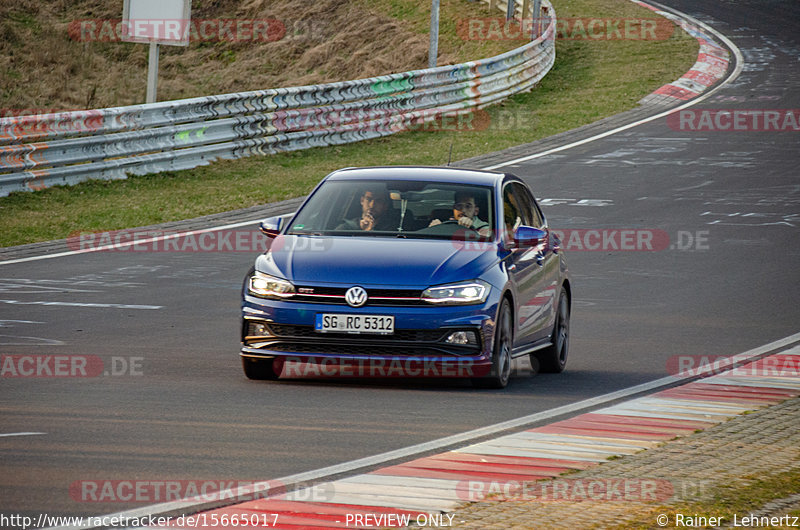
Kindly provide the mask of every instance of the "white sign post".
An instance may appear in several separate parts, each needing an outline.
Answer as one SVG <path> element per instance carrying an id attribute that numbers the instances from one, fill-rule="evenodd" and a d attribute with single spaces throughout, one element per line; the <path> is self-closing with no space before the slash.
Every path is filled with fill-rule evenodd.
<path id="1" fill-rule="evenodd" d="M 440 4 L 439 0 L 432 0 L 431 14 L 430 19 L 429 53 L 429 58 L 428 67 L 432 68 L 437 66 L 439 31 L 439 16 Z"/>
<path id="2" fill-rule="evenodd" d="M 124 0 L 123 13 L 123 26 L 126 33 L 123 37 L 123 41 L 132 42 L 149 43 L 149 53 L 146 102 L 151 103 L 156 102 L 158 72 L 159 44 L 185 46 L 189 45 L 189 38 L 191 7 L 191 0 Z"/>

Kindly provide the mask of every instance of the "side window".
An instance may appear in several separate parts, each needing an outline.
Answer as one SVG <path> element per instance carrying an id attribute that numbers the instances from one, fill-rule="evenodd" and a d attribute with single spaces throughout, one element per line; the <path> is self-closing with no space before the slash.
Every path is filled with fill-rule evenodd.
<path id="1" fill-rule="evenodd" d="M 533 206 L 534 226 L 538 228 L 544 228 L 544 217 L 538 204 L 534 200 Z"/>
<path id="2" fill-rule="evenodd" d="M 506 234 L 506 239 L 512 238 L 515 229 L 519 226 L 525 223 L 521 206 L 520 200 L 514 189 L 513 184 L 508 184 L 504 187 L 503 194 L 503 217 L 504 227 Z"/>
<path id="3" fill-rule="evenodd" d="M 518 183 L 514 183 L 515 192 L 517 193 L 521 200 L 521 207 L 524 211 L 523 218 L 526 219 L 525 224 L 534 227 L 539 228 L 543 227 L 543 220 L 540 212 L 536 206 L 532 197 L 528 189 Z"/>

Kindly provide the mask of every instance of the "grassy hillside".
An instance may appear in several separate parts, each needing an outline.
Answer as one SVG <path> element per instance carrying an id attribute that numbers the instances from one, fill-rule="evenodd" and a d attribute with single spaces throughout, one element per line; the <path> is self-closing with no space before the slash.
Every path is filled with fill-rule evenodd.
<path id="1" fill-rule="evenodd" d="M 167 100 L 214 94 L 344 80 L 427 67 L 428 48 L 427 23 L 430 1 L 408 2 L 395 0 L 193 0 L 192 19 L 196 21 L 222 21 L 206 32 L 196 25 L 198 38 L 187 47 L 161 46 L 158 99 Z M 123 11 L 121 0 L 15 0 L 0 2 L 0 115 L 12 115 L 31 109 L 73 110 L 144 103 L 145 95 L 148 45 L 109 40 Z M 463 42 L 452 31 L 444 31 L 440 53 L 440 65 L 492 55 L 513 47 L 513 42 Z M 485 16 L 486 11 L 476 4 L 463 0 L 444 0 L 443 11 L 460 17 Z M 265 21 L 275 22 L 267 32 L 237 31 L 225 21 Z"/>

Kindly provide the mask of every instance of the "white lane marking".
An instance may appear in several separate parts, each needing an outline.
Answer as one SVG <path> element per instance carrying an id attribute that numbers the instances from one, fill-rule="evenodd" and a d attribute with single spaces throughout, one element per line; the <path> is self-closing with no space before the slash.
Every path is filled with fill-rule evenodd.
<path id="1" fill-rule="evenodd" d="M 483 443 L 485 445 L 499 445 L 513 447 L 531 447 L 535 448 L 592 453 L 596 452 L 601 453 L 614 453 L 620 450 L 628 450 L 635 451 L 648 446 L 647 444 L 612 445 L 618 439 L 611 436 L 594 435 L 595 438 L 608 438 L 602 443 L 584 438 L 576 438 L 567 444 L 559 440 L 541 439 L 536 435 L 540 433 L 524 431 L 523 432 L 505 436 Z"/>
<path id="2" fill-rule="evenodd" d="M 330 483 L 336 493 L 364 496 L 368 498 L 377 496 L 382 497 L 395 497 L 409 499 L 427 499 L 434 502 L 441 501 L 451 501 L 459 499 L 459 494 L 455 488 L 450 488 L 446 489 L 427 487 L 420 484 L 416 485 L 382 484 L 380 488 L 371 483 L 363 483 L 355 481 L 335 481 Z M 302 492 L 300 492 L 300 497 L 302 497 Z"/>
<path id="3" fill-rule="evenodd" d="M 478 444 L 465 449 L 463 452 L 473 454 L 491 456 L 507 456 L 533 458 L 537 458 L 545 460 L 563 460 L 583 462 L 602 462 L 607 460 L 608 455 L 606 454 L 595 456 L 585 454 L 579 455 L 573 452 L 562 450 L 537 450 L 514 447 L 485 444 Z"/>
<path id="4" fill-rule="evenodd" d="M 754 377 L 750 378 L 735 376 L 727 377 L 716 376 L 702 381 L 708 384 L 714 384 L 743 386 L 760 388 L 793 389 L 800 388 L 800 379 L 787 377 L 775 378 L 766 378 Z"/>
<path id="5" fill-rule="evenodd" d="M 325 504 L 349 504 L 365 506 L 382 507 L 409 510 L 417 510 L 422 512 L 435 511 L 450 511 L 464 502 L 461 500 L 448 502 L 440 500 L 435 500 L 420 498 L 393 497 L 382 495 L 368 495 L 346 494 L 334 493 L 334 495 L 317 499 L 313 502 Z M 287 495 L 287 500 L 294 500 L 303 501 L 308 497 L 295 497 L 291 495 Z"/>
<path id="6" fill-rule="evenodd" d="M 567 446 L 573 445 L 580 446 L 588 444 L 592 447 L 609 447 L 617 449 L 634 448 L 643 447 L 642 440 L 626 439 L 615 439 L 612 441 L 601 441 L 595 440 L 587 441 L 586 436 L 567 434 L 553 434 L 537 432 L 523 431 L 523 432 L 512 435 L 542 442 L 548 441 Z M 593 411 L 597 415 L 600 411 Z"/>
<path id="7" fill-rule="evenodd" d="M 635 401 L 648 410 L 661 410 L 681 412 L 685 411 L 689 412 L 696 411 L 703 413 L 727 415 L 736 415 L 748 410 L 747 406 L 741 404 L 725 403 L 718 403 L 711 400 L 695 400 L 689 399 L 653 397 L 644 397 Z"/>
<path id="8" fill-rule="evenodd" d="M 45 280 L 23 279 L 10 279 L 2 278 L 0 281 L 0 292 L 19 293 L 42 293 L 46 292 L 51 293 L 81 293 L 100 292 L 96 290 L 78 289 L 59 286 L 55 286 L 43 285 L 47 283 L 58 283 L 60 280 Z"/>
<path id="9" fill-rule="evenodd" d="M 744 60 L 742 53 L 736 45 L 726 37 L 706 24 L 684 13 L 679 13 L 683 18 L 713 34 L 725 43 L 734 54 L 736 62 L 735 68 L 728 77 L 713 89 L 690 101 L 673 109 L 660 113 L 588 138 L 557 147 L 538 153 L 518 158 L 498 164 L 481 168 L 487 170 L 493 170 L 543 157 L 555 153 L 583 145 L 667 116 L 674 113 L 697 104 L 707 99 L 728 84 L 736 79 L 742 71 Z M 676 10 L 661 6 L 663 10 L 677 13 Z M 654 2 L 650 2 L 656 5 L 661 5 Z"/>
<path id="10" fill-rule="evenodd" d="M 329 477 L 352 473 L 367 468 L 373 468 L 408 459 L 415 456 L 442 450 L 507 431 L 551 420 L 555 418 L 589 411 L 599 406 L 624 400 L 636 395 L 651 393 L 699 379 L 699 375 L 687 373 L 672 375 L 624 389 L 526 416 L 435 440 L 339 464 L 250 485 L 246 490 L 231 489 L 217 493 L 224 498 L 235 499 L 237 495 L 252 495 L 254 491 L 266 491 L 277 482 L 287 488 L 301 484 L 320 481 Z M 117 517 L 138 518 L 189 509 L 198 511 L 219 506 L 205 502 L 173 501 L 143 507 L 108 515 Z M 800 332 L 734 356 L 738 362 L 751 359 L 755 360 L 800 341 Z M 458 452 L 493 455 L 536 457 L 536 453 L 515 448 L 493 446 L 491 440 L 462 448 Z M 571 460 L 604 461 L 605 457 L 600 460 L 572 453 Z M 634 442 L 657 445 L 661 442 L 642 440 L 627 440 L 626 444 Z M 602 441 L 616 442 L 620 440 L 598 437 L 582 437 L 586 439 L 596 438 Z M 554 458 L 553 451 L 541 452 L 542 458 Z M 638 416 L 647 417 L 648 413 L 644 412 Z M 346 502 L 340 498 L 334 502 Z"/>
<path id="11" fill-rule="evenodd" d="M 211 232 L 236 228 L 259 223 L 261 220 L 251 220 L 231 224 L 213 227 L 186 232 L 177 232 L 162 236 L 122 243 L 84 249 L 67 251 L 63 252 L 1 261 L 0 265 L 13 264 L 74 255 L 101 251 L 116 250 L 135 244 L 147 244 L 155 242 L 159 242 L 171 239 Z"/>
<path id="12" fill-rule="evenodd" d="M 164 306 L 144 305 L 97 303 L 85 303 L 69 302 L 47 301 L 29 301 L 7 300 L 0 299 L 0 303 L 16 305 L 32 305 L 55 306 L 83 307 L 98 308 L 109 308 L 132 309 L 144 309 L 149 310 L 160 309 Z"/>
<path id="13" fill-rule="evenodd" d="M 473 449 L 478 448 L 482 448 L 504 450 L 514 450 L 523 451 L 527 453 L 546 454 L 552 455 L 551 458 L 555 458 L 559 457 L 568 460 L 570 456 L 578 456 L 599 461 L 606 459 L 608 456 L 617 454 L 617 451 L 601 450 L 593 450 L 571 447 L 563 447 L 553 444 L 542 444 L 534 443 L 524 440 L 503 440 L 502 442 L 494 443 L 484 443 L 473 446 Z"/>
<path id="14" fill-rule="evenodd" d="M 687 420 L 711 423 L 718 423 L 718 417 L 713 417 L 712 415 L 680 412 L 660 412 L 644 411 L 638 408 L 630 408 L 623 406 L 619 406 L 603 409 L 603 414 L 611 415 L 635 417 L 662 419 Z"/>
<path id="15" fill-rule="evenodd" d="M 678 188 L 674 191 L 685 191 L 697 189 L 711 184 L 715 181 L 711 180 L 708 180 L 704 182 L 699 184 L 687 187 L 682 188 Z"/>
<path id="16" fill-rule="evenodd" d="M 437 489 L 450 490 L 458 488 L 461 484 L 462 480 L 441 479 L 437 478 L 417 477 L 411 477 L 391 475 L 365 474 L 339 480 L 336 482 L 343 483 L 370 484 L 378 486 L 422 487 L 428 489 Z"/>
<path id="17" fill-rule="evenodd" d="M 63 341 L 38 337 L 26 336 L 4 335 L 0 335 L 0 345 L 5 346 L 29 346 L 33 345 L 40 346 L 57 346 L 66 345 Z"/>
<path id="18" fill-rule="evenodd" d="M 17 432 L 15 433 L 0 433 L 0 437 L 12 437 L 21 436 L 40 435 L 44 435 L 47 433 L 41 432 Z"/>
<path id="19" fill-rule="evenodd" d="M 552 446 L 573 449 L 590 449 L 596 451 L 632 452 L 636 452 L 643 447 L 641 444 L 626 444 L 627 439 L 619 439 L 619 441 L 613 441 L 587 440 L 584 438 L 569 438 L 566 436 L 562 436 L 555 439 L 546 438 L 539 436 L 540 433 L 526 432 L 519 433 L 514 435 L 517 439 L 526 441 L 532 443 L 540 444 L 542 447 L 547 446 Z"/>

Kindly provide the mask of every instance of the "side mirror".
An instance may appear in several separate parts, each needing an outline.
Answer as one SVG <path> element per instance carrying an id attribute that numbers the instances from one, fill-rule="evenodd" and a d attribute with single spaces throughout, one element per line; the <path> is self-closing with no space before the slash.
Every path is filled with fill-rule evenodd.
<path id="1" fill-rule="evenodd" d="M 517 247 L 522 248 L 529 247 L 533 247 L 547 241 L 548 237 L 548 231 L 528 226 L 522 225 L 517 228 L 514 232 L 514 237 Z"/>
<path id="2" fill-rule="evenodd" d="M 260 222 L 259 227 L 260 231 L 270 238 L 275 238 L 280 232 L 283 222 L 283 217 L 279 216 L 268 218 Z"/>

